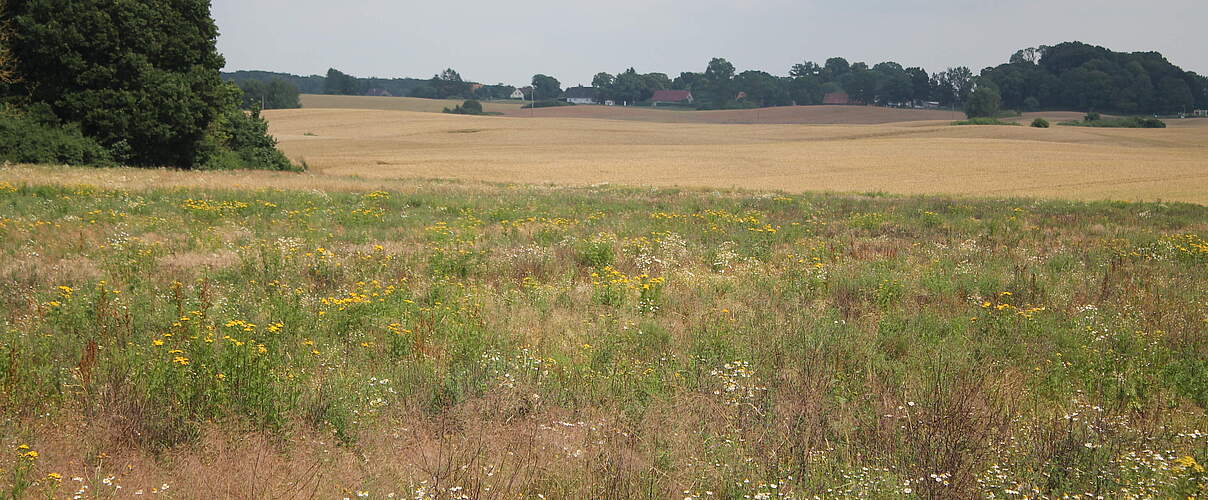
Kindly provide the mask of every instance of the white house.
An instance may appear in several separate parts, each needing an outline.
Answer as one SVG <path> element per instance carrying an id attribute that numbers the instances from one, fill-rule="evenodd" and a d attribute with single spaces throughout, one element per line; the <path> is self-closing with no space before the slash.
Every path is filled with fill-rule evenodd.
<path id="1" fill-rule="evenodd" d="M 1198 110 L 1194 110 L 1193 115 L 1199 117 L 1208 117 L 1208 110 L 1204 109 L 1196 109 Z"/>
<path id="2" fill-rule="evenodd" d="M 567 102 L 575 104 L 599 104 L 597 90 L 591 87 L 578 86 L 566 89 L 564 95 Z"/>
<path id="3" fill-rule="evenodd" d="M 514 90 L 514 91 L 510 96 L 511 99 L 521 99 L 521 100 L 525 98 L 525 95 L 521 88 L 518 88 Z"/>

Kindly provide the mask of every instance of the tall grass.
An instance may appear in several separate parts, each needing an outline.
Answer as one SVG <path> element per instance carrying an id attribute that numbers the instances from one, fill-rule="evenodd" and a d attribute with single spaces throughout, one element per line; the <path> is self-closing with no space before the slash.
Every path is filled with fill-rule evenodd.
<path id="1" fill-rule="evenodd" d="M 27 495 L 160 493 L 165 482 L 174 496 L 205 498 L 222 486 L 230 496 L 291 495 L 450 498 L 778 498 L 1163 497 L 1187 498 L 1207 493 L 1208 356 L 1208 208 L 1185 204 L 1143 204 L 659 191 L 616 188 L 487 187 L 461 190 L 418 181 L 407 190 L 364 192 L 190 189 L 110 190 L 88 186 L 0 184 L 0 445 L 7 447 L 0 486 Z M 224 473 L 263 465 L 272 470 L 259 480 Z"/>

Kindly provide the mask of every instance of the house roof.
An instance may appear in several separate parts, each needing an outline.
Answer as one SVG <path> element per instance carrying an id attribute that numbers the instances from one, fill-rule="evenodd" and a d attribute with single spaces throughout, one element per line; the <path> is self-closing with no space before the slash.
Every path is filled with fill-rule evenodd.
<path id="1" fill-rule="evenodd" d="M 592 87 L 587 87 L 580 86 L 576 87 L 567 88 L 564 93 L 564 97 L 569 98 L 580 98 L 593 99 L 597 97 L 598 93 L 596 89 Z"/>
<path id="2" fill-rule="evenodd" d="M 658 102 L 678 102 L 688 100 L 692 98 L 691 92 L 687 90 L 658 90 L 654 92 L 651 100 Z"/>
<path id="3" fill-rule="evenodd" d="M 826 104 L 835 105 L 833 104 L 845 105 L 851 103 L 849 95 L 843 92 L 833 92 L 831 93 L 826 93 L 823 98 L 822 104 Z"/>

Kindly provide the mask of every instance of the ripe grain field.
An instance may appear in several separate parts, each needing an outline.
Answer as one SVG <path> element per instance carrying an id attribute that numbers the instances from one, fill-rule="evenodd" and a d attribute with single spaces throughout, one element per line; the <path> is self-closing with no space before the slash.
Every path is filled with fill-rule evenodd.
<path id="1" fill-rule="evenodd" d="M 674 187 L 774 189 L 792 192 L 824 191 L 991 196 L 1032 196 L 1087 200 L 1162 200 L 1208 203 L 1208 120 L 1171 121 L 1171 128 L 1157 130 L 1056 127 L 1049 129 L 995 126 L 953 127 L 946 121 L 917 121 L 870 125 L 664 123 L 628 120 L 565 118 L 477 117 L 379 110 L 303 109 L 265 112 L 284 151 L 297 160 L 305 160 L 315 173 L 380 179 L 439 178 L 504 182 L 585 185 L 604 183 Z M 667 115 L 691 115 L 695 112 L 657 111 Z"/>
<path id="2" fill-rule="evenodd" d="M 1208 207 L 1193 204 L 1093 202 L 508 184 L 301 174 L 6 166 L 0 168 L 0 435 L 0 488 L 18 498 L 162 496 L 177 498 L 955 498 L 1190 498 L 1208 493 L 1208 286 Z"/>

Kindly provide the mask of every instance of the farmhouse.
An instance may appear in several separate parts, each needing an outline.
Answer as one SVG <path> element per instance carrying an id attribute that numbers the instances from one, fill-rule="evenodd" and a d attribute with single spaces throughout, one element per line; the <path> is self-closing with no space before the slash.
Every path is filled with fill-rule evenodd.
<path id="1" fill-rule="evenodd" d="M 822 104 L 827 105 L 843 105 L 860 104 L 857 102 L 852 100 L 847 93 L 841 92 L 833 92 L 831 93 L 826 93 L 823 98 Z"/>
<path id="2" fill-rule="evenodd" d="M 653 107 L 661 103 L 690 104 L 695 101 L 690 91 L 686 90 L 656 90 L 651 99 Z"/>
<path id="3" fill-rule="evenodd" d="M 1208 109 L 1198 109 L 1193 111 L 1193 115 L 1197 117 L 1208 117 Z"/>
<path id="4" fill-rule="evenodd" d="M 567 88 L 564 93 L 565 98 L 567 102 L 575 104 L 598 104 L 598 93 L 596 89 L 591 87 L 577 86 L 578 87 Z"/>
<path id="5" fill-rule="evenodd" d="M 512 91 L 511 99 L 524 99 L 524 91 L 519 89 L 517 89 Z"/>

